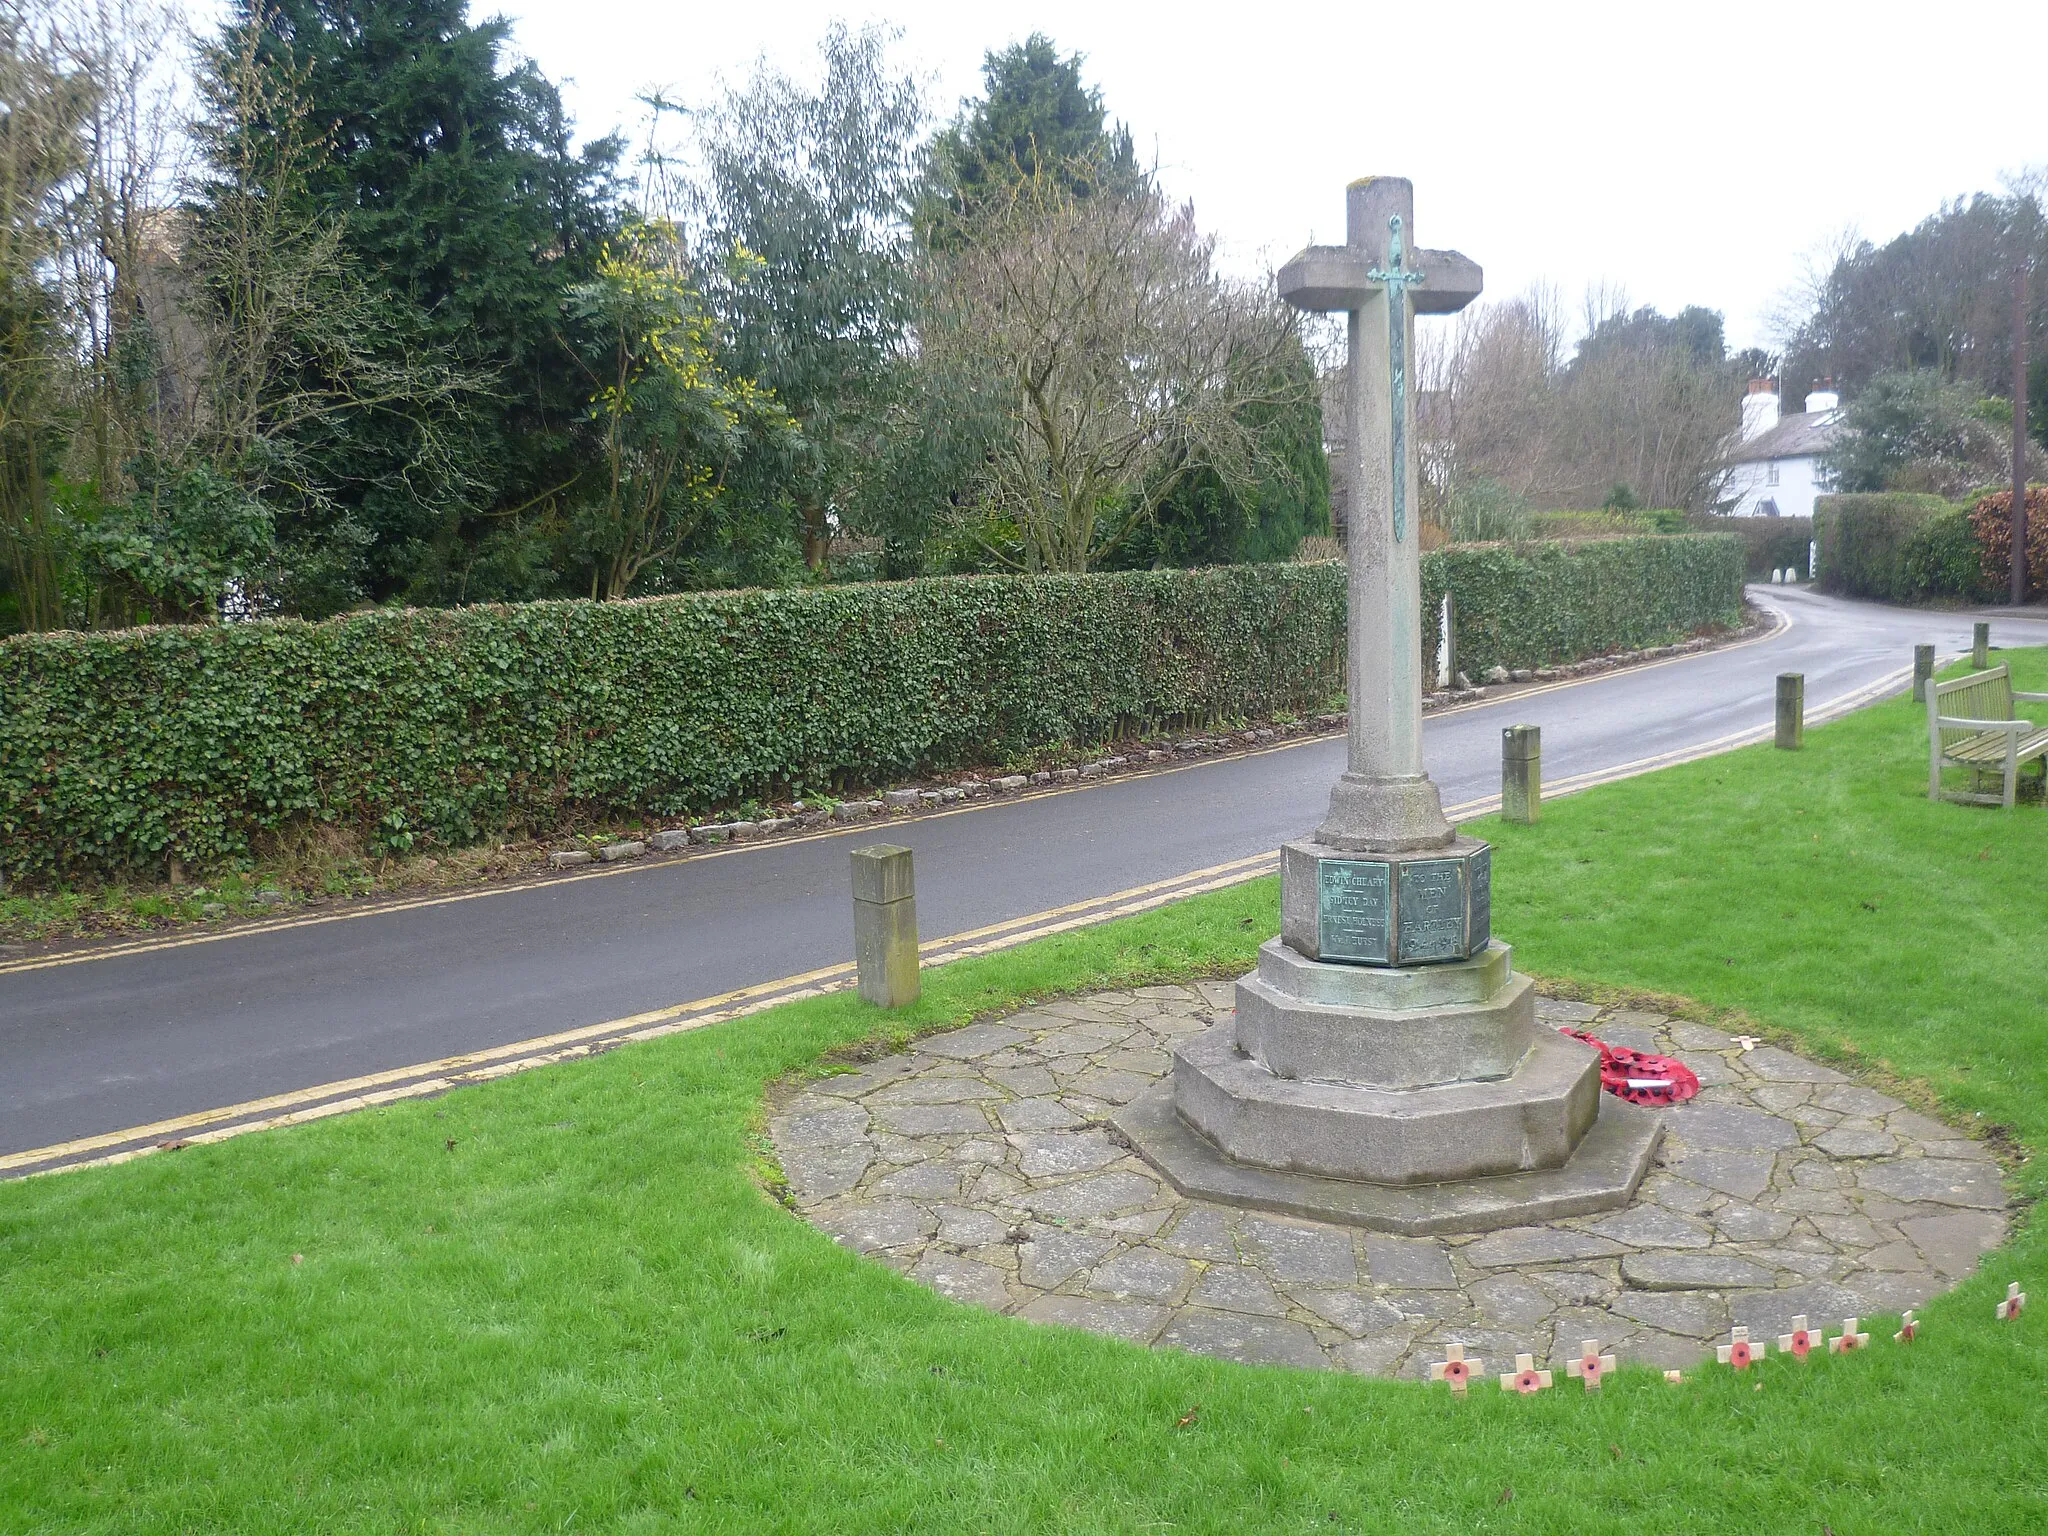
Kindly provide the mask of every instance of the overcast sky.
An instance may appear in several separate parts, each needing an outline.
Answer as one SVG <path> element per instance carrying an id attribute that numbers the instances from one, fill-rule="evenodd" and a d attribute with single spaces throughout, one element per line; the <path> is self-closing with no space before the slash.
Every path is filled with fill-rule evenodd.
<path id="1" fill-rule="evenodd" d="M 2048 53 L 2048 0 L 1847 0 L 1758 3 L 1430 0 L 1210 4 L 1051 0 L 997 7 L 940 0 L 678 4 L 654 0 L 509 0 L 517 44 L 561 85 L 584 133 L 632 122 L 635 94 L 655 85 L 695 101 L 763 56 L 794 73 L 811 69 L 817 39 L 833 19 L 896 25 L 898 62 L 927 78 L 942 115 L 978 89 L 982 55 L 1036 30 L 1087 56 L 1086 73 L 1176 195 L 1187 197 L 1241 271 L 1281 261 L 1310 239 L 1342 240 L 1344 184 L 1363 174 L 1403 174 L 1413 180 L 1422 243 L 1459 248 L 1484 266 L 1489 295 L 1506 296 L 1547 280 L 1573 302 L 1590 282 L 1621 284 L 1634 304 L 1703 304 L 1726 313 L 1731 345 L 1768 340 L 1768 317 L 1807 259 L 1850 228 L 1879 241 L 1912 225 L 1948 197 L 2001 187 L 2003 175 L 2048 162 L 2048 104 L 2038 68 Z"/>

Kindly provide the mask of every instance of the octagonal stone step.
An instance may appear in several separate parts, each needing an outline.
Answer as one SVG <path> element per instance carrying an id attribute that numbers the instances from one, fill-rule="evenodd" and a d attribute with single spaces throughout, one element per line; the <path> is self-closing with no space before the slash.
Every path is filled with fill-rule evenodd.
<path id="1" fill-rule="evenodd" d="M 1533 981 L 1511 973 L 1505 945 L 1461 964 L 1408 973 L 1314 962 L 1276 939 L 1262 948 L 1257 972 L 1237 982 L 1236 1041 L 1243 1053 L 1280 1078 L 1393 1089 L 1504 1079 L 1518 1070 L 1537 1039 Z"/>
<path id="2" fill-rule="evenodd" d="M 1562 1167 L 1599 1113 L 1598 1053 L 1581 1042 L 1551 1031 L 1540 1032 L 1515 1073 L 1497 1080 L 1395 1090 L 1283 1079 L 1238 1050 L 1234 1024 L 1225 1022 L 1175 1048 L 1173 1102 L 1190 1125 L 1232 1160 L 1258 1167 L 1381 1184 L 1435 1183 Z"/>

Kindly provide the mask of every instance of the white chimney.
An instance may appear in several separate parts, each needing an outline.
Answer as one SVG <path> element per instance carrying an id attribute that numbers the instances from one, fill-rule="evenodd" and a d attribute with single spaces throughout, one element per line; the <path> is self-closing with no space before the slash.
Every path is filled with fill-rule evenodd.
<path id="1" fill-rule="evenodd" d="M 1834 388 L 1831 380 L 1823 380 L 1820 387 L 1805 396 L 1804 410 L 1809 413 L 1823 413 L 1837 411 L 1840 406 L 1840 395 Z"/>
<path id="2" fill-rule="evenodd" d="M 1769 379 L 1752 379 L 1742 403 L 1741 438 L 1744 442 L 1751 441 L 1774 428 L 1780 421 L 1780 398 Z"/>

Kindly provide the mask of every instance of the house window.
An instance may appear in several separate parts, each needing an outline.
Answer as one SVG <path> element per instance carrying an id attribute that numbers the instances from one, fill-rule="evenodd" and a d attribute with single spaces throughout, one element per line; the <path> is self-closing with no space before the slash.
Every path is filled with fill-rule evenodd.
<path id="1" fill-rule="evenodd" d="M 1766 474 L 1766 484 L 1773 487 L 1780 485 L 1780 468 L 1777 461 L 1773 460 L 1767 463 Z"/>
<path id="2" fill-rule="evenodd" d="M 1776 518 L 1781 515 L 1780 510 L 1774 499 L 1765 499 L 1758 506 L 1757 515 L 1772 518 Z"/>

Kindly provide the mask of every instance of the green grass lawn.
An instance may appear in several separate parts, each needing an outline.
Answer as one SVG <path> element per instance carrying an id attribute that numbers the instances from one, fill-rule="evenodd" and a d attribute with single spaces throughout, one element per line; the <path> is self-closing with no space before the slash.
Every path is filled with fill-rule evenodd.
<path id="1" fill-rule="evenodd" d="M 878 1016 L 843 994 L 429 1100 L 109 1168 L 0 1185 L 0 1531 L 1049 1531 L 2010 1532 L 2048 1527 L 2048 1268 L 2038 1231 L 2025 1232 L 1972 1283 L 1929 1307 L 1920 1344 L 1794 1366 L 1775 1361 L 1743 1378 L 1709 1366 L 1681 1388 L 1629 1371 L 1590 1399 L 1574 1383 L 1535 1399 L 1222 1364 L 1024 1324 L 951 1304 L 832 1245 L 759 1192 L 763 1085 L 877 1029 Z M 1527 970 L 1585 985 L 1669 992 L 1737 1011 L 1875 1077 L 1921 1085 L 1946 1114 L 2036 1147 L 2048 1138 L 2048 815 L 1929 805 L 1918 712 L 1895 702 L 1810 733 L 1803 753 L 1750 750 L 1554 802 L 1539 827 L 1482 827 L 1499 844 L 1495 921 Z M 907 1028 L 933 1027 L 1026 996 L 1244 966 L 1278 920 L 1271 879 L 933 973 Z M 1992 1302 L 2012 1276 L 2031 1280 L 2037 1309 L 2012 1328 L 1992 1321 Z M 2048 687 L 2048 654 L 2021 654 L 2022 686 Z"/>

